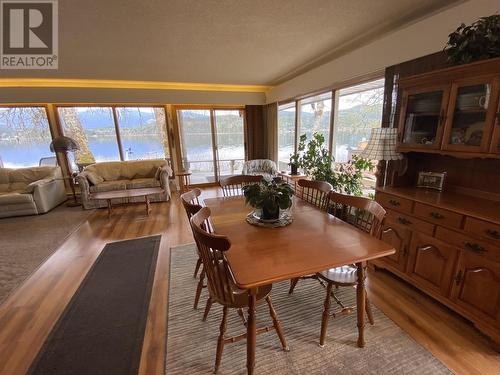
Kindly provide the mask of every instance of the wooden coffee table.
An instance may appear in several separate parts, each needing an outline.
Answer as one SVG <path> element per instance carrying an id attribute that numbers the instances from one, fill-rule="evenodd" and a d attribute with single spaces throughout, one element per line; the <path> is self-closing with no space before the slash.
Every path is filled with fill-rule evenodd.
<path id="1" fill-rule="evenodd" d="M 99 192 L 91 194 L 91 199 L 102 200 L 106 200 L 108 209 L 108 219 L 111 215 L 112 211 L 112 206 L 111 199 L 127 198 L 138 197 L 144 196 L 145 200 L 146 210 L 148 216 L 151 209 L 149 196 L 156 194 L 163 194 L 165 193 L 164 189 L 159 187 L 154 188 L 142 188 L 126 190 L 118 190 L 103 192 Z"/>

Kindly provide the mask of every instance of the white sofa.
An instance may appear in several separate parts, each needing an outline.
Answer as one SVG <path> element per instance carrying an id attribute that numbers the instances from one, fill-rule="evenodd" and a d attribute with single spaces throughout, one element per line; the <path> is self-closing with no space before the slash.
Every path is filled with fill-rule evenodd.
<path id="1" fill-rule="evenodd" d="M 81 191 L 82 204 L 85 209 L 90 209 L 104 207 L 108 206 L 106 201 L 92 199 L 92 193 L 119 190 L 127 190 L 137 188 L 161 187 L 165 190 L 165 194 L 157 194 L 149 196 L 152 202 L 164 201 L 168 201 L 171 195 L 169 178 L 172 176 L 172 170 L 165 159 L 155 159 L 153 160 L 146 160 L 115 162 L 105 162 L 97 163 L 87 166 L 76 178 Z M 134 202 L 144 201 L 144 198 L 140 197 L 128 200 Z M 112 203 L 126 203 L 125 199 L 115 199 Z"/>
<path id="2" fill-rule="evenodd" d="M 6 168 L 0 168 L 0 218 L 16 216 L 21 216 L 46 213 L 67 199 L 61 171 L 59 167 L 33 167 L 16 169 Z"/>

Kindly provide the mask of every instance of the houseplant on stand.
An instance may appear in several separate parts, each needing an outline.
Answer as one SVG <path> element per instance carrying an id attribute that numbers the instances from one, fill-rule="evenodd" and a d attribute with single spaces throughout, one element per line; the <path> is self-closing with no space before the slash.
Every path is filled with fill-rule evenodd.
<path id="1" fill-rule="evenodd" d="M 262 182 L 247 185 L 242 188 L 245 197 L 246 203 L 257 209 L 261 209 L 262 213 L 261 214 L 260 219 L 265 221 L 278 220 L 280 215 L 280 209 L 284 210 L 290 208 L 292 204 L 293 189 L 279 178 L 276 178 L 272 180 L 262 180 Z"/>

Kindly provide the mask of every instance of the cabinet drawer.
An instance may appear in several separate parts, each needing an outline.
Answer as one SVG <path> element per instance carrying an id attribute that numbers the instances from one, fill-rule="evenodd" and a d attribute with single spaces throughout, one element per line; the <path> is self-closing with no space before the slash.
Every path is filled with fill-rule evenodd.
<path id="1" fill-rule="evenodd" d="M 429 221 L 442 225 L 455 228 L 461 228 L 462 221 L 463 219 L 463 215 L 439 208 L 416 202 L 414 210 L 414 215 Z"/>
<path id="2" fill-rule="evenodd" d="M 398 197 L 393 195 L 382 193 L 377 192 L 376 197 L 376 201 L 380 203 L 383 207 L 395 210 L 406 213 L 411 213 L 412 211 L 413 201 L 403 198 Z"/>
<path id="3" fill-rule="evenodd" d="M 474 254 L 481 255 L 496 262 L 500 262 L 500 247 L 497 247 L 486 241 L 478 240 L 465 234 L 441 227 L 437 227 L 436 232 L 436 238 L 440 239 L 458 247 L 461 249 Z"/>
<path id="4" fill-rule="evenodd" d="M 465 231 L 473 233 L 483 238 L 494 241 L 500 247 L 500 225 L 498 225 L 485 221 L 469 217 L 467 217 L 465 223 Z"/>
<path id="5" fill-rule="evenodd" d="M 432 236 L 434 233 L 434 228 L 435 226 L 431 223 L 429 223 L 415 217 L 396 212 L 391 210 L 387 210 L 387 219 L 386 217 L 387 222 L 391 222 L 412 229 L 426 234 Z"/>

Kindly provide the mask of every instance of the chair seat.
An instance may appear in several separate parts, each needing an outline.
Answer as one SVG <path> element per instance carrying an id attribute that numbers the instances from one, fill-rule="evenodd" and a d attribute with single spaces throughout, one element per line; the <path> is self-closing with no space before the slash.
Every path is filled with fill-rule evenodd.
<path id="1" fill-rule="evenodd" d="M 357 285 L 357 268 L 353 266 L 349 265 L 347 266 L 343 266 L 330 269 L 321 272 L 317 274 L 320 278 L 326 281 L 343 286 Z"/>

